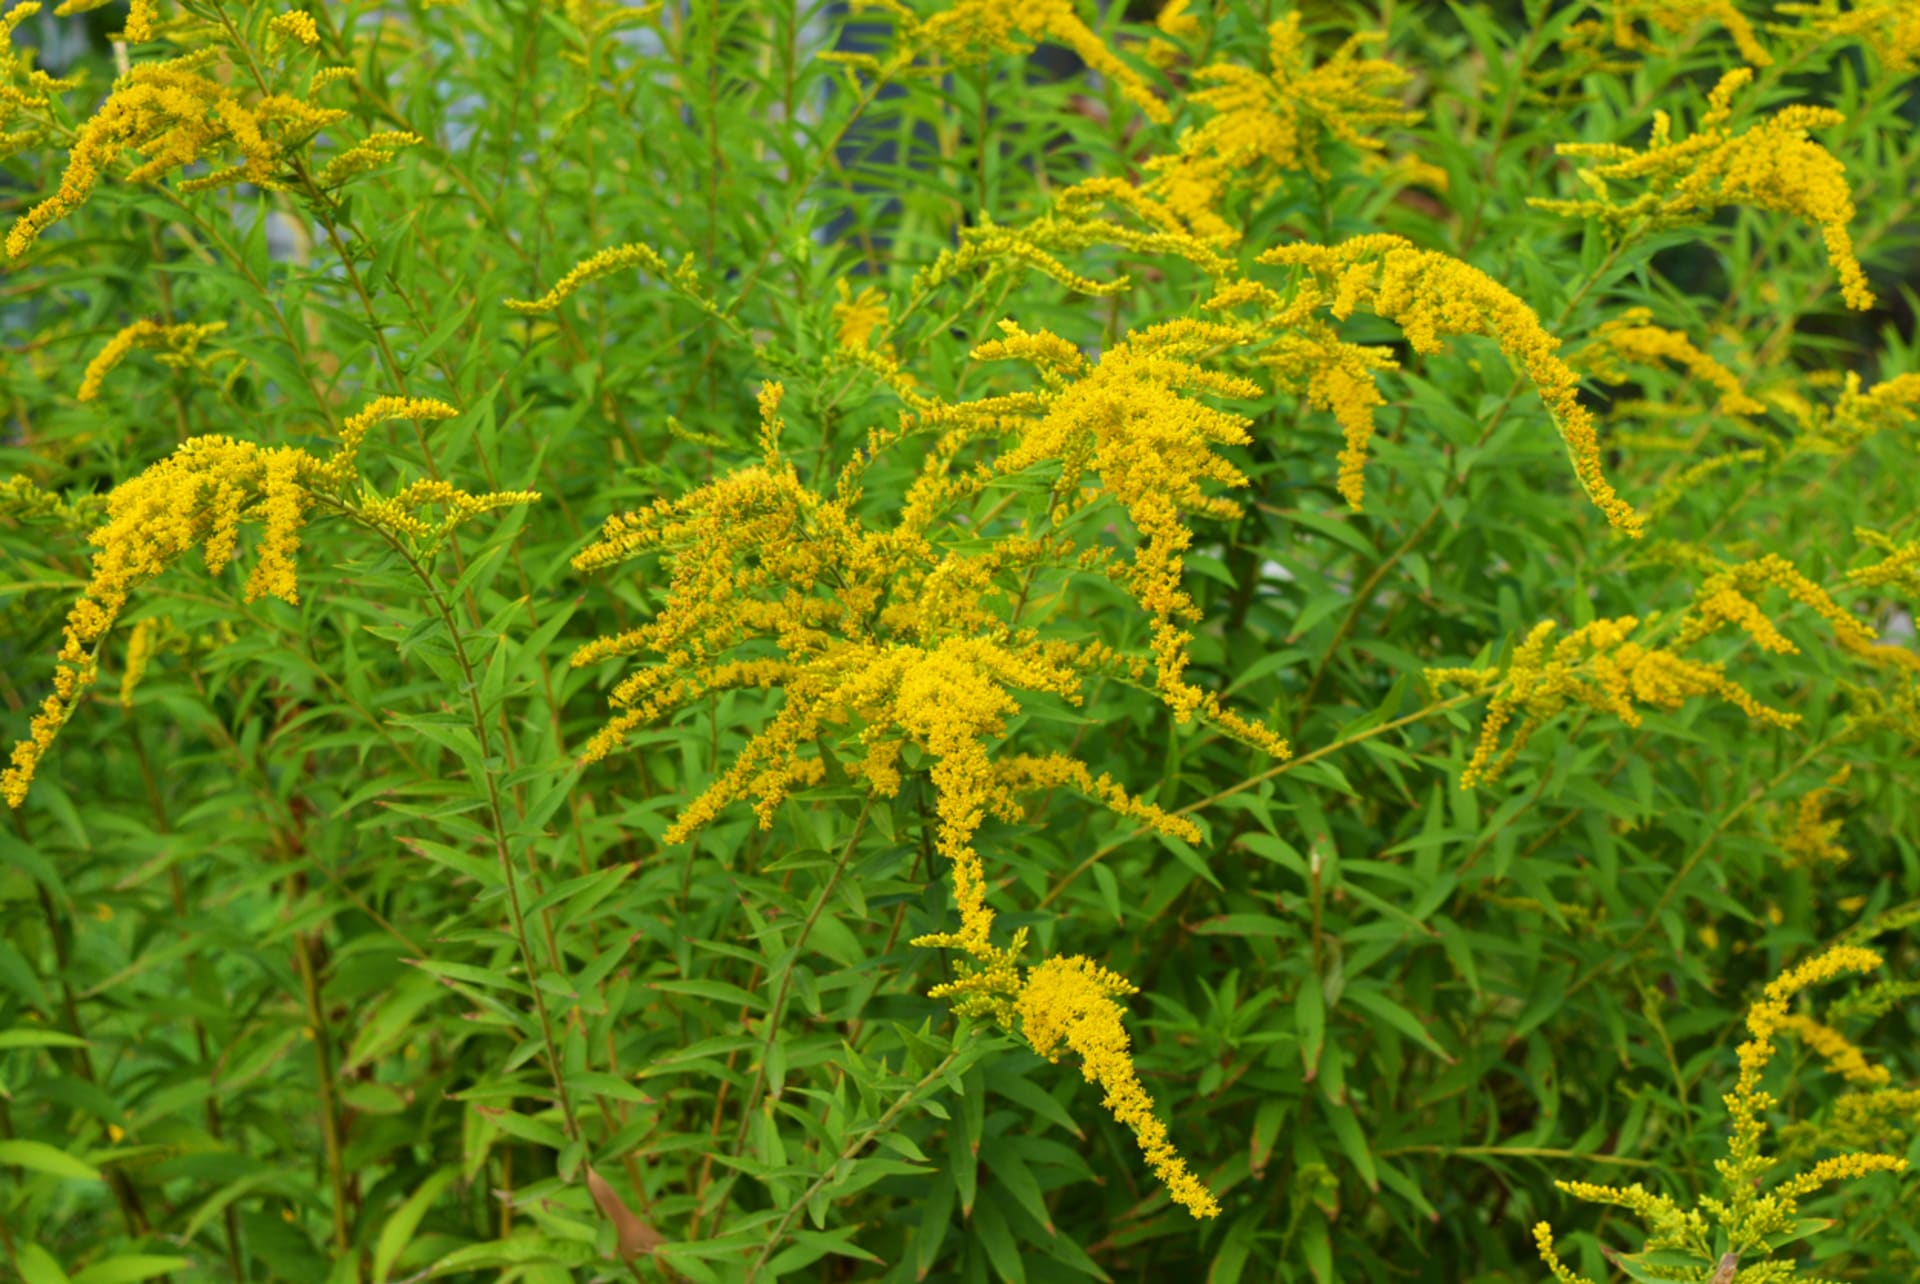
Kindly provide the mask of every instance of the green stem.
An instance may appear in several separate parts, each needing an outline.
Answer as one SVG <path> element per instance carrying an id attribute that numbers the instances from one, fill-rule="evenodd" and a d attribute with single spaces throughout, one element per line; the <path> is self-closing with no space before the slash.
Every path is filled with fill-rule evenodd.
<path id="1" fill-rule="evenodd" d="M 801 1211 L 840 1174 L 842 1165 L 859 1153 L 876 1137 L 884 1133 L 898 1115 L 917 1100 L 928 1087 L 943 1077 L 960 1054 L 960 1048 L 955 1048 L 887 1109 L 875 1123 L 847 1142 L 832 1165 L 814 1181 L 798 1199 L 792 1202 L 772 1230 L 745 1276 L 745 1284 L 753 1284 Z"/>
<path id="2" fill-rule="evenodd" d="M 325 1161 L 332 1198 L 331 1215 L 334 1250 L 341 1259 L 350 1255 L 352 1250 L 350 1230 L 347 1219 L 348 1204 L 347 1177 L 344 1163 L 343 1138 L 334 1068 L 310 937 L 307 932 L 297 932 L 294 940 L 296 964 L 301 984 L 308 1025 L 307 1030 L 315 1045 Z"/>
<path id="3" fill-rule="evenodd" d="M 39 906 L 53 946 L 62 1002 L 62 1015 L 69 1035 L 88 1043 L 70 1050 L 73 1070 L 89 1083 L 97 1086 L 99 1082 L 89 1050 L 91 1046 L 75 1000 L 71 982 L 72 972 L 67 941 L 58 912 L 44 884 L 36 880 L 34 884 Z M 105 1176 L 130 1234 L 139 1237 L 149 1233 L 150 1227 L 141 1198 L 126 1174 L 116 1167 L 109 1167 Z M 18 836 L 24 844 L 31 841 L 20 811 L 9 808 Z"/>
<path id="4" fill-rule="evenodd" d="M 815 895 L 809 911 L 792 944 L 785 952 L 774 989 L 774 999 L 765 1019 L 759 1058 L 749 1088 L 742 1098 L 740 1118 L 732 1148 L 736 1154 L 743 1148 L 755 1111 L 758 1107 L 766 1086 L 768 1061 L 779 1034 L 791 989 L 794 973 L 812 931 L 848 865 L 867 824 L 874 803 L 870 793 L 864 801 L 852 831 L 826 882 Z M 723 1186 L 712 1214 L 717 1227 L 733 1188 L 730 1180 Z"/>
<path id="5" fill-rule="evenodd" d="M 564 1074 L 551 1018 L 539 980 L 539 972 L 527 931 L 518 875 L 512 854 L 498 780 L 490 763 L 493 756 L 487 722 L 480 700 L 480 683 L 467 652 L 467 639 L 437 580 L 405 544 L 384 528 L 374 527 L 392 549 L 404 560 L 425 589 L 432 606 L 448 633 L 459 670 L 482 763 L 480 781 L 485 791 L 489 832 L 506 890 L 512 928 L 541 1031 L 546 1059 L 570 1141 L 581 1141 L 582 1135 Z"/>
<path id="6" fill-rule="evenodd" d="M 160 834 L 171 834 L 173 830 L 161 790 L 137 722 L 131 716 L 124 721 L 138 762 L 157 830 Z M 218 1067 L 211 1055 L 205 1024 L 197 1015 L 189 1019 L 198 1057 L 207 1070 L 210 1091 L 205 1103 L 205 1115 L 210 1136 L 217 1140 L 223 1140 L 223 1128 L 218 1099 Z M 228 1263 L 234 1279 L 243 1283 L 247 1278 L 246 1260 L 241 1249 L 237 1214 L 230 1200 L 222 1209 Z M 189 914 L 184 882 L 176 862 L 169 862 L 168 869 L 169 893 L 176 920 L 184 926 Z M 186 967 L 190 990 L 197 991 L 201 972 L 196 955 L 190 955 Z"/>
<path id="7" fill-rule="evenodd" d="M 1479 697 L 1474 693 L 1463 693 L 1426 706 L 1416 712 L 1346 735 L 1311 752 L 1282 762 L 1273 767 L 1172 813 L 1177 816 L 1189 815 L 1266 781 L 1288 773 L 1339 750 L 1457 707 Z M 1053 887 L 1039 903 L 1038 909 L 1046 909 L 1083 873 L 1144 831 L 1144 825 L 1135 827 L 1101 847 L 1084 859 Z"/>
<path id="8" fill-rule="evenodd" d="M 1834 733 L 1812 744 L 1792 762 L 1722 815 L 1709 832 L 1699 842 L 1670 880 L 1660 899 L 1643 917 L 1641 924 L 1625 941 L 1608 951 L 1609 961 L 1595 965 L 1575 980 L 1562 994 L 1562 1002 L 1578 993 L 1602 974 L 1616 969 L 1621 961 L 1630 959 L 1633 948 L 1660 924 L 1661 917 L 1678 895 L 1690 876 L 1725 831 L 1739 818 L 1803 767 L 1841 738 L 1841 733 Z"/>

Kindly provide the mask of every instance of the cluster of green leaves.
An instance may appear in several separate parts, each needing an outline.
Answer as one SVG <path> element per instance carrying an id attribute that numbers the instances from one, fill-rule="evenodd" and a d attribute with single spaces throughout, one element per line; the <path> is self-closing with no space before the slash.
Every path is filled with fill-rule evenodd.
<path id="1" fill-rule="evenodd" d="M 761 693 L 731 691 L 637 735 L 606 765 L 575 766 L 614 673 L 566 663 L 575 645 L 649 617 L 665 590 L 644 572 L 580 579 L 567 564 L 599 523 L 753 458 L 757 387 L 786 382 L 787 452 L 817 484 L 901 408 L 879 381 L 837 357 L 832 308 L 843 280 L 894 300 L 896 356 L 923 386 L 953 398 L 1016 378 L 967 360 L 1003 316 L 1100 348 L 1134 326 L 1192 314 L 1205 286 L 1191 265 L 1090 250 L 1072 266 L 1133 287 L 1092 300 L 1035 273 L 983 270 L 922 297 L 912 280 L 982 217 L 1017 226 L 1082 177 L 1130 175 L 1197 116 L 1182 100 L 1195 63 L 1263 64 L 1274 4 L 1196 6 L 1201 25 L 1157 78 L 1176 114 L 1161 127 L 1051 49 L 879 84 L 821 53 L 884 47 L 892 28 L 833 4 L 692 2 L 655 14 L 517 0 L 315 6 L 323 59 L 356 68 L 340 99 L 364 130 L 409 129 L 424 141 L 336 192 L 234 190 L 196 195 L 109 179 L 4 279 L 4 470 L 79 504 L 12 507 L 0 525 L 0 692 L 17 735 L 48 685 L 65 609 L 86 577 L 86 502 L 200 432 L 324 447 L 321 426 L 383 394 L 438 397 L 463 413 L 418 435 L 397 424 L 366 446 L 373 476 L 542 492 L 419 562 L 338 520 L 303 532 L 301 603 L 244 603 L 240 579 L 181 565 L 137 599 L 86 702 L 0 838 L 0 1259 L 26 1281 L 507 1279 L 898 1280 L 1520 1281 L 1543 1276 L 1527 1228 L 1552 1215 L 1569 1260 L 1599 1279 L 1637 1232 L 1560 1198 L 1556 1176 L 1694 1192 L 1710 1180 L 1741 1009 L 1778 964 L 1920 901 L 1914 743 L 1859 660 L 1789 621 L 1800 655 L 1726 649 L 1744 682 L 1805 720 L 1763 735 L 1725 706 L 1550 724 L 1497 785 L 1461 790 L 1478 705 L 1426 689 L 1423 668 L 1497 658 L 1534 623 L 1683 609 L 1708 555 L 1783 554 L 1822 584 L 1875 558 L 1852 527 L 1897 528 L 1920 508 L 1911 429 L 1826 454 L 1797 451 L 1790 402 L 1920 369 L 1913 333 L 1915 96 L 1846 41 L 1806 44 L 1759 77 L 1759 102 L 1831 101 L 1880 313 L 1843 317 L 1816 234 L 1759 210 L 1621 245 L 1526 203 L 1576 191 L 1554 142 L 1640 141 L 1652 107 L 1700 101 L 1735 50 L 1710 23 L 1588 66 L 1566 39 L 1611 4 L 1302 5 L 1318 49 L 1378 28 L 1426 117 L 1388 140 L 1443 174 L 1421 183 L 1348 146 L 1233 208 L 1244 252 L 1385 230 L 1461 257 L 1508 285 L 1572 345 L 1637 305 L 1777 396 L 1768 415 L 1731 422 L 1677 372 L 1586 393 L 1614 432 L 1685 440 L 1609 453 L 1620 489 L 1642 504 L 1708 454 L 1763 448 L 1765 456 L 1683 490 L 1641 546 L 1612 538 L 1576 492 L 1552 424 L 1489 343 L 1416 356 L 1386 326 L 1352 336 L 1400 346 L 1362 514 L 1334 492 L 1339 427 L 1287 394 L 1256 404 L 1245 519 L 1201 525 L 1185 571 L 1201 609 L 1194 678 L 1292 729 L 1296 756 L 1279 764 L 1168 714 L 1145 690 L 1097 681 L 1078 710 L 1036 701 L 1007 730 L 1025 752 L 1063 749 L 1206 828 L 1201 846 L 1159 839 L 1071 797 L 981 831 L 1002 922 L 1130 976 L 1140 1073 L 1224 1214 L 1202 1225 L 1169 1204 L 1081 1077 L 925 999 L 947 960 L 906 942 L 950 925 L 923 767 L 889 801 L 833 776 L 759 829 L 744 807 L 678 846 L 659 837 L 769 712 Z M 56 98 L 48 138 L 3 162 L 0 215 L 10 219 L 54 189 L 71 135 L 111 79 L 119 10 L 28 20 L 16 38 L 86 85 Z M 1837 1219 L 1795 1251 L 1832 1279 L 1885 1280 L 1920 1271 L 1910 1183 L 1880 1175 L 1811 1210 Z M 699 266 L 704 296 L 634 274 L 588 289 L 548 319 L 513 313 L 591 250 L 638 239 Z M 134 354 L 89 403 L 74 395 L 91 355 L 135 318 L 228 323 L 184 366 Z M 1852 861 L 1809 871 L 1781 849 L 1794 803 L 1850 763 L 1830 809 Z M 1902 990 L 1848 1028 L 1917 1076 L 1920 1003 Z M 1146 625 L 1111 589 L 1081 584 L 1050 607 L 1137 651 Z M 1805 1054 L 1781 1115 L 1815 1120 L 1842 1085 Z M 1911 652 L 1912 604 L 1855 594 L 1847 604 Z M 127 626 L 154 620 L 149 671 L 116 708 Z M 1150 28 L 1112 7 L 1095 25 L 1136 66 Z M 898 502 L 914 461 L 882 457 L 868 495 Z M 1920 977 L 1911 937 L 1883 936 L 1893 972 Z"/>

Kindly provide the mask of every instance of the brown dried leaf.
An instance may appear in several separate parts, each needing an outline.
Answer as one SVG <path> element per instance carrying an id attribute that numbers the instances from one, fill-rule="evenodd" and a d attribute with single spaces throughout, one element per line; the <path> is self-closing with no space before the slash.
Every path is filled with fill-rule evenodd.
<path id="1" fill-rule="evenodd" d="M 623 1259 L 631 1259 L 651 1252 L 666 1241 L 664 1237 L 627 1206 L 616 1191 L 589 1165 L 586 1170 L 588 1188 L 596 1205 L 616 1230 L 618 1252 Z"/>

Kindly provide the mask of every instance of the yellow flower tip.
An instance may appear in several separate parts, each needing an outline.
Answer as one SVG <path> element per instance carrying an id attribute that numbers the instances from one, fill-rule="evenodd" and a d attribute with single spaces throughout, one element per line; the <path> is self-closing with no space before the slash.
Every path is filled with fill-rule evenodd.
<path id="1" fill-rule="evenodd" d="M 1125 98 L 1156 123 L 1169 124 L 1173 113 L 1135 69 L 1117 56 L 1082 19 L 1073 0 L 958 0 L 923 23 L 903 8 L 897 11 L 907 25 L 906 57 L 913 58 L 923 50 L 938 51 L 959 64 L 976 63 L 990 54 L 1026 52 L 1026 41 L 1049 40 L 1070 49 L 1093 71 L 1112 83 Z"/>
<path id="2" fill-rule="evenodd" d="M 771 469 L 780 466 L 781 455 L 779 443 L 785 428 L 785 422 L 778 412 L 785 393 L 784 385 L 776 380 L 763 383 L 756 397 L 760 425 L 759 442 L 764 464 Z"/>
<path id="3" fill-rule="evenodd" d="M 1080 1058 L 1083 1076 L 1106 1091 L 1104 1103 L 1114 1118 L 1134 1131 L 1138 1145 L 1172 1199 L 1198 1218 L 1218 1216 L 1220 1206 L 1202 1182 L 1191 1174 L 1169 1140 L 1167 1130 L 1154 1113 L 1154 1103 L 1140 1083 L 1129 1052 L 1129 1040 L 1122 1022 L 1123 1011 L 1114 997 L 1135 992 L 1130 981 L 1082 956 L 1056 956 L 1031 969 L 1014 1003 L 1025 1038 L 1039 1055 L 1056 1061 L 1062 1044 Z"/>
<path id="4" fill-rule="evenodd" d="M 838 300 L 831 309 L 831 317 L 835 327 L 835 343 L 838 348 L 848 351 L 864 351 L 870 349 L 872 333 L 887 322 L 890 314 L 886 297 L 876 286 L 866 286 L 855 296 L 846 278 L 842 277 L 836 281 Z"/>
<path id="5" fill-rule="evenodd" d="M 1673 139 L 1670 117 L 1656 111 L 1650 145 L 1643 151 L 1616 145 L 1562 144 L 1559 152 L 1591 162 L 1580 176 L 1599 198 L 1580 200 L 1533 200 L 1532 204 L 1555 213 L 1582 218 L 1597 217 L 1618 229 L 1655 230 L 1703 222 L 1724 206 L 1739 205 L 1790 215 L 1819 230 L 1848 307 L 1867 308 L 1874 302 L 1846 229 L 1856 214 L 1844 167 L 1838 158 L 1808 137 L 1808 130 L 1842 125 L 1846 117 L 1831 109 L 1796 104 L 1736 134 L 1729 129 L 1733 97 L 1753 79 L 1751 66 L 1725 74 L 1709 96 L 1708 107 L 1692 137 Z M 1609 195 L 1609 182 L 1645 184 L 1643 195 L 1622 203 Z"/>
<path id="6" fill-rule="evenodd" d="M 505 300 L 505 306 L 524 315 L 551 311 L 578 290 L 590 282 L 626 269 L 641 268 L 662 279 L 676 276 L 659 253 L 643 243 L 631 243 L 598 251 L 579 262 L 543 295 L 533 300 Z"/>
<path id="7" fill-rule="evenodd" d="M 311 13 L 304 10 L 292 10 L 274 17 L 268 24 L 270 43 L 290 40 L 308 48 L 316 47 L 321 41 L 316 22 Z"/>
<path id="8" fill-rule="evenodd" d="M 150 664 L 155 636 L 160 631 L 161 623 L 158 619 L 150 617 L 140 621 L 134 626 L 127 643 L 119 701 L 123 709 L 132 709 L 135 693 Z"/>
<path id="9" fill-rule="evenodd" d="M 71 712 L 71 701 L 89 674 L 88 670 L 76 671 L 63 665 L 56 675 L 56 688 L 69 688 L 47 696 L 30 724 L 29 735 L 14 746 L 8 767 L 0 776 L 0 791 L 11 808 L 17 809 L 25 803 L 39 764 Z"/>
<path id="10" fill-rule="evenodd" d="M 1541 1221 L 1533 1227 L 1533 1235 L 1538 1253 L 1552 1275 L 1557 1284 L 1592 1284 L 1586 1278 L 1578 1275 L 1565 1265 L 1558 1255 L 1554 1243 L 1552 1226 L 1547 1222 Z"/>
<path id="11" fill-rule="evenodd" d="M 129 44 L 145 43 L 153 39 L 158 16 L 157 0 L 132 0 L 122 38 Z"/>
<path id="12" fill-rule="evenodd" d="M 1311 309 L 1322 307 L 1337 322 L 1363 307 L 1400 328 L 1416 353 L 1438 352 L 1449 335 L 1487 335 L 1532 384 L 1552 415 L 1580 485 L 1613 527 L 1636 539 L 1643 533 L 1644 519 L 1613 488 L 1604 471 L 1598 434 L 1591 412 L 1577 399 L 1579 376 L 1557 353 L 1560 341 L 1545 330 L 1533 308 L 1477 268 L 1439 252 L 1421 250 L 1399 236 L 1372 233 L 1331 246 L 1304 243 L 1274 247 L 1257 256 L 1261 264 L 1303 269 L 1311 286 L 1301 291 Z M 1276 349 L 1276 371 L 1297 384 L 1306 377 L 1309 400 L 1336 413 L 1347 438 L 1341 462 L 1343 496 L 1352 504 L 1362 493 L 1359 474 L 1372 430 L 1372 410 L 1383 401 L 1372 383 L 1371 369 L 1391 366 L 1380 354 L 1339 341 L 1329 325 L 1310 314 L 1286 322 L 1307 327 L 1307 338 Z"/>
<path id="13" fill-rule="evenodd" d="M 1857 1086 L 1884 1087 L 1891 1082 L 1891 1072 L 1886 1066 L 1874 1065 L 1867 1060 L 1864 1052 L 1841 1032 L 1810 1017 L 1794 1014 L 1788 1014 L 1776 1019 L 1774 1028 L 1795 1034 L 1807 1047 L 1818 1055 L 1830 1070 Z"/>
<path id="14" fill-rule="evenodd" d="M 405 419 L 420 421 L 441 421 L 457 417 L 460 412 L 457 408 L 436 399 L 388 395 L 377 398 L 342 422 L 340 429 L 340 445 L 318 470 L 318 479 L 328 485 L 339 486 L 354 476 L 359 448 L 369 430 L 382 423 Z"/>
<path id="15" fill-rule="evenodd" d="M 394 159 L 400 150 L 419 145 L 425 140 L 410 131 L 379 131 L 368 135 L 346 151 L 330 159 L 316 176 L 315 181 L 320 187 L 330 189 L 340 186 L 355 176 L 374 170 Z"/>
<path id="16" fill-rule="evenodd" d="M 191 364 L 200 343 L 210 336 L 225 329 L 226 322 L 167 324 L 143 319 L 122 327 L 102 348 L 85 368 L 76 399 L 84 403 L 96 400 L 101 392 L 106 378 L 135 349 L 166 349 L 159 361 L 178 367 Z"/>

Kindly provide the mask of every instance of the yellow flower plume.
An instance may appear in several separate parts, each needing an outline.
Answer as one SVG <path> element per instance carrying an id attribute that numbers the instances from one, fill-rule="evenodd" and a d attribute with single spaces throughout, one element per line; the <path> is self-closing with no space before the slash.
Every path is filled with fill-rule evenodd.
<path id="1" fill-rule="evenodd" d="M 76 398 L 83 403 L 95 400 L 101 392 L 105 379 L 132 351 L 161 349 L 159 360 L 168 365 L 183 366 L 191 364 L 198 347 L 204 340 L 226 328 L 226 322 L 166 324 L 143 319 L 132 323 L 118 331 L 89 363 L 83 374 Z"/>
<path id="2" fill-rule="evenodd" d="M 1175 1150 L 1133 1066 L 1118 997 L 1136 992 L 1126 979 L 1083 956 L 1053 957 L 1032 970 L 1015 1003 L 1025 1036 L 1037 1053 L 1056 1061 L 1063 1045 L 1080 1059 L 1083 1076 L 1103 1089 L 1108 1110 L 1133 1131 L 1144 1157 L 1174 1201 L 1199 1218 L 1216 1217 L 1221 1209 L 1211 1193 L 1191 1172 Z"/>
<path id="3" fill-rule="evenodd" d="M 392 417 L 447 418 L 458 412 L 435 400 L 382 397 L 344 423 L 341 445 L 326 461 L 296 447 L 265 447 L 223 436 L 196 436 L 106 496 L 106 520 L 87 536 L 94 549 L 88 583 L 68 613 L 52 687 L 0 778 L 0 795 L 15 809 L 24 803 L 38 765 L 88 689 L 97 682 L 99 648 L 138 590 L 198 547 L 209 572 L 217 576 L 237 558 L 242 525 L 264 526 L 255 562 L 243 589 L 248 602 L 271 596 L 293 604 L 299 601 L 296 565 L 301 530 L 316 499 L 323 494 L 369 523 L 432 540 L 444 536 L 457 522 L 482 512 L 539 498 L 529 491 L 471 495 L 437 479 L 413 483 L 388 500 L 348 489 L 359 480 L 357 453 L 368 428 Z M 444 505 L 448 514 L 439 524 L 420 521 L 414 510 L 427 505 Z M 137 683 L 143 643 L 138 636 L 130 646 L 128 674 Z"/>
<path id="4" fill-rule="evenodd" d="M 1530 199 L 1534 206 L 1573 217 L 1597 217 L 1616 228 L 1637 225 L 1657 229 L 1705 221 L 1722 207 L 1740 205 L 1792 215 L 1820 229 L 1829 260 L 1838 276 L 1847 305 L 1860 311 L 1872 308 L 1875 299 L 1854 252 L 1848 225 L 1856 214 L 1843 164 L 1834 155 L 1808 137 L 1808 131 L 1844 124 L 1844 114 L 1829 108 L 1801 105 L 1787 107 L 1761 123 L 1736 132 L 1731 127 L 1733 97 L 1754 78 L 1750 67 L 1726 73 L 1709 96 L 1708 110 L 1691 136 L 1675 140 L 1670 116 L 1656 111 L 1650 141 L 1643 151 L 1616 144 L 1581 143 L 1559 144 L 1556 153 L 1587 163 L 1579 176 L 1595 195 L 1587 200 Z M 1610 184 L 1645 185 L 1642 195 L 1623 203 L 1613 198 Z"/>
<path id="5" fill-rule="evenodd" d="M 1229 191 L 1270 192 L 1287 172 L 1303 170 L 1319 179 L 1327 176 L 1319 154 L 1326 141 L 1333 138 L 1365 151 L 1379 152 L 1386 146 L 1374 131 L 1417 122 L 1421 113 L 1407 108 L 1392 93 L 1412 79 L 1408 72 L 1386 60 L 1360 56 L 1365 48 L 1384 39 L 1383 32 L 1352 35 L 1316 66 L 1298 12 L 1269 26 L 1269 69 L 1266 73 L 1228 63 L 1214 63 L 1195 72 L 1195 80 L 1208 86 L 1189 95 L 1189 101 L 1213 113 L 1200 124 L 1181 133 L 1176 152 L 1149 160 L 1142 193 L 1173 211 L 1200 237 L 1238 239 L 1238 232 L 1220 216 Z"/>
<path id="6" fill-rule="evenodd" d="M 1335 246 L 1300 244 L 1277 247 L 1260 254 L 1259 263 L 1303 269 L 1313 280 L 1297 290 L 1271 325 L 1299 326 L 1321 308 L 1340 321 L 1362 307 L 1400 327 L 1415 352 L 1439 352 L 1445 335 L 1491 336 L 1526 375 L 1552 415 L 1581 486 L 1612 525 L 1630 535 L 1639 534 L 1643 520 L 1615 491 L 1604 473 L 1594 418 L 1577 397 L 1579 377 L 1556 352 L 1560 342 L 1546 331 L 1535 312 L 1510 291 L 1470 265 L 1438 252 L 1418 249 L 1400 237 L 1380 234 L 1357 237 Z M 1328 349 L 1343 367 L 1342 386 L 1321 391 L 1320 399 L 1341 414 L 1349 445 L 1341 468 L 1349 501 L 1359 494 L 1358 475 L 1369 430 L 1364 422 L 1379 402 L 1362 385 L 1382 363 L 1377 355 L 1353 354 L 1344 346 Z"/>
<path id="7" fill-rule="evenodd" d="M 1775 1036 L 1784 1030 L 1801 1036 L 1837 1071 L 1855 1083 L 1882 1084 L 1887 1081 L 1845 1037 L 1814 1020 L 1789 1013 L 1788 1005 L 1801 990 L 1845 974 L 1871 971 L 1882 965 L 1880 955 L 1859 946 L 1839 945 L 1786 971 L 1769 983 L 1745 1015 L 1748 1038 L 1738 1048 L 1739 1074 L 1723 1101 L 1729 1114 L 1728 1154 L 1714 1164 L 1722 1182 L 1723 1198 L 1699 1195 L 1694 1208 L 1684 1209 L 1669 1197 L 1649 1192 L 1639 1185 L 1617 1187 L 1581 1182 L 1556 1182 L 1559 1189 L 1584 1201 L 1626 1208 L 1647 1227 L 1646 1252 L 1689 1255 L 1699 1262 L 1696 1278 L 1713 1269 L 1718 1280 L 1729 1257 L 1757 1278 L 1786 1279 L 1791 1268 L 1767 1264 L 1775 1243 L 1794 1239 L 1800 1200 L 1828 1182 L 1906 1169 L 1906 1160 L 1893 1154 L 1850 1152 L 1829 1157 L 1767 1189 L 1764 1181 L 1779 1162 L 1760 1148 L 1778 1100 L 1761 1085 L 1776 1050 Z M 1559 1284 L 1591 1284 L 1565 1266 L 1554 1251 L 1551 1226 L 1537 1224 L 1534 1237 L 1543 1261 Z M 1871 1105 L 1855 1115 L 1871 1119 Z"/>

